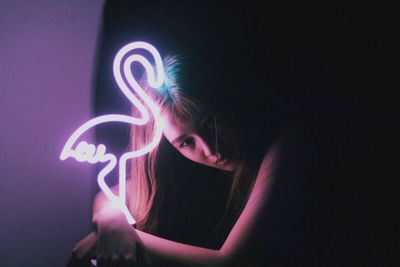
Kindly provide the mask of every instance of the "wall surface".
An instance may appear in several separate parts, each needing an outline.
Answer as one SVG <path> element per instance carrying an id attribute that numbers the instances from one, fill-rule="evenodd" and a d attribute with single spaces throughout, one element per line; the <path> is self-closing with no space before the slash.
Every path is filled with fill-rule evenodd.
<path id="1" fill-rule="evenodd" d="M 2 0 L 0 4 L 0 161 L 0 266 L 5 267 L 44 266 L 65 266 L 73 245 L 90 230 L 90 215 L 91 203 L 95 188 L 95 175 L 93 166 L 78 163 L 73 160 L 60 161 L 58 157 L 65 142 L 74 129 L 91 117 L 91 102 L 93 70 L 103 2 L 92 0 L 88 1 L 66 0 L 60 1 L 42 0 L 38 1 Z"/>

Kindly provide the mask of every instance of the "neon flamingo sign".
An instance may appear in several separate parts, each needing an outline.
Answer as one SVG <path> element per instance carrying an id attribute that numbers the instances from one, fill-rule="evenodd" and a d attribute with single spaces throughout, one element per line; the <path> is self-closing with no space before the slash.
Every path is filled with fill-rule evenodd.
<path id="1" fill-rule="evenodd" d="M 105 194 L 109 200 L 116 204 L 121 208 L 130 224 L 135 224 L 135 220 L 130 213 L 126 205 L 126 164 L 129 159 L 142 156 L 148 153 L 158 145 L 162 135 L 162 129 L 159 117 L 159 108 L 145 92 L 141 87 L 134 77 L 130 66 L 135 62 L 141 63 L 147 75 L 148 84 L 155 89 L 160 88 L 164 82 L 164 70 L 162 60 L 160 55 L 156 48 L 149 44 L 144 42 L 132 42 L 121 48 L 114 58 L 113 67 L 113 71 L 114 77 L 120 89 L 130 102 L 138 109 L 141 116 L 135 117 L 119 114 L 112 114 L 100 116 L 92 119 L 80 126 L 68 139 L 60 155 L 60 160 L 65 160 L 70 157 L 80 162 L 87 162 L 92 164 L 99 163 L 107 163 L 105 167 L 98 173 L 97 179 L 99 187 Z M 91 128 L 100 124 L 114 122 L 125 123 L 133 125 L 142 126 L 148 123 L 150 115 L 154 118 L 154 136 L 150 143 L 138 150 L 126 152 L 118 159 L 115 155 L 106 152 L 106 147 L 103 143 L 96 146 L 85 141 L 77 142 L 83 134 Z M 105 177 L 118 165 L 118 195 L 115 195 L 105 181 Z M 150 53 L 155 65 L 153 66 L 147 58 L 138 53 L 141 49 Z M 149 109 L 151 114 L 148 113 L 147 107 Z M 136 95 L 131 91 L 132 89 Z"/>

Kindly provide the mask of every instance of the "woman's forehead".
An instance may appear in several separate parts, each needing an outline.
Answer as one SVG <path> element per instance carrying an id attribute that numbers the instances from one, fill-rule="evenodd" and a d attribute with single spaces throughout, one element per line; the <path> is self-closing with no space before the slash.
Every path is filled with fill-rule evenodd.
<path id="1" fill-rule="evenodd" d="M 194 130 L 193 123 L 187 120 L 183 120 L 171 115 L 170 113 L 161 113 L 160 117 L 163 129 L 163 132 L 165 136 L 169 141 L 173 140 L 183 134 L 188 134 L 192 132 Z"/>

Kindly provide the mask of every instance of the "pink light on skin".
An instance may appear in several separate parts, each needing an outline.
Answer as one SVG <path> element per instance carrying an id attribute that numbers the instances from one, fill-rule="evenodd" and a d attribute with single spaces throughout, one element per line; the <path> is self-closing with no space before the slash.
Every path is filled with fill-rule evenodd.
<path id="1" fill-rule="evenodd" d="M 158 51 L 150 44 L 143 42 L 132 42 L 121 48 L 114 58 L 113 69 L 114 77 L 120 89 L 130 102 L 139 110 L 141 117 L 135 117 L 119 114 L 112 114 L 100 116 L 92 119 L 80 126 L 68 139 L 60 155 L 60 159 L 64 160 L 70 157 L 75 159 L 79 162 L 87 162 L 92 164 L 99 163 L 107 163 L 105 167 L 100 171 L 97 177 L 98 185 L 110 201 L 111 201 L 123 211 L 129 223 L 133 225 L 135 222 L 126 205 L 126 162 L 130 159 L 142 156 L 148 153 L 158 145 L 162 135 L 162 129 L 159 112 L 159 108 L 145 92 L 135 79 L 131 70 L 131 65 L 135 62 L 140 63 L 144 68 L 147 75 L 148 84 L 155 89 L 161 87 L 164 82 L 164 70 L 162 60 Z M 110 153 L 106 153 L 106 147 L 103 143 L 96 146 L 85 141 L 78 141 L 82 134 L 93 127 L 105 123 L 125 123 L 135 125 L 139 127 L 148 123 L 150 117 L 149 110 L 154 119 L 154 136 L 150 143 L 138 150 L 124 153 L 119 159 L 114 155 Z M 118 189 L 118 195 L 115 195 L 105 181 L 105 177 L 112 171 L 118 163 L 118 170 L 119 180 Z M 154 67 L 148 59 L 135 52 L 138 50 L 145 50 L 150 53 L 155 63 Z M 156 69 L 157 77 L 155 77 L 155 72 L 154 68 Z M 138 95 L 133 94 L 130 88 Z"/>

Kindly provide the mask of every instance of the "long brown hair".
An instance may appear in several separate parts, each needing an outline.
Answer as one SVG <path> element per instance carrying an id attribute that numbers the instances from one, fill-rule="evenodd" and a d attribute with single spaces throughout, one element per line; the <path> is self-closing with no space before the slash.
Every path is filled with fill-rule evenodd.
<path id="1" fill-rule="evenodd" d="M 159 203 L 162 198 L 157 190 L 156 164 L 159 151 L 158 147 L 144 157 L 134 158 L 131 163 L 130 184 L 127 195 L 128 206 L 137 222 L 137 227 L 142 230 L 153 233 L 157 230 L 158 219 L 157 218 Z M 161 113 L 166 113 L 183 122 L 191 123 L 194 128 L 197 122 L 208 113 L 205 105 L 200 103 L 184 94 L 179 83 L 180 65 L 180 61 L 174 56 L 169 56 L 164 59 L 164 66 L 166 77 L 165 85 L 158 92 L 148 87 L 144 79 L 141 83 L 142 86 L 159 106 Z M 227 202 L 225 214 L 221 215 L 221 220 L 230 214 L 236 217 L 243 207 L 249 191 L 255 179 L 257 169 L 256 164 L 252 164 L 246 154 L 246 150 L 244 148 L 238 164 L 238 165 L 232 176 L 232 181 L 229 195 Z M 134 125 L 131 130 L 131 148 L 135 150 L 150 142 L 153 134 L 154 121 L 150 121 L 146 126 L 139 127 Z M 137 110 L 133 110 L 134 115 L 138 115 Z"/>

